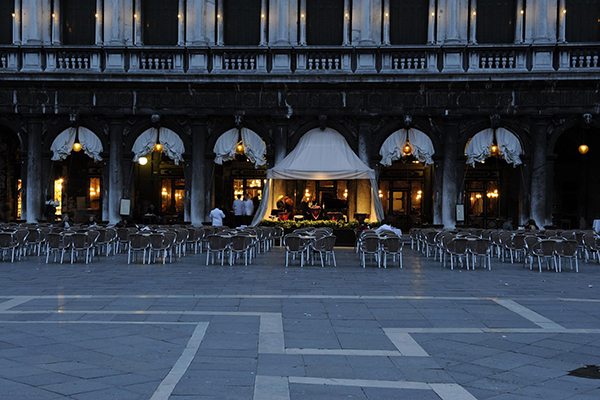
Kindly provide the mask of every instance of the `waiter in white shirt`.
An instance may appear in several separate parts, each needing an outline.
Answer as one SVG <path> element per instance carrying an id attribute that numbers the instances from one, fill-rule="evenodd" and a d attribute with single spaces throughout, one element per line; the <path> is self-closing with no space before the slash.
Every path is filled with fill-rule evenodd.
<path id="1" fill-rule="evenodd" d="M 212 225 L 215 226 L 223 226 L 223 218 L 225 218 L 225 214 L 219 207 L 215 207 L 210 213 L 210 216 L 212 220 Z"/>
<path id="2" fill-rule="evenodd" d="M 237 195 L 237 199 L 233 201 L 234 220 L 235 226 L 239 226 L 243 223 L 244 207 L 244 203 L 241 199 L 242 195 Z"/>
<path id="3" fill-rule="evenodd" d="M 254 210 L 254 203 L 247 194 L 244 196 L 243 207 L 243 213 L 246 225 L 250 225 L 252 221 L 252 217 Z"/>

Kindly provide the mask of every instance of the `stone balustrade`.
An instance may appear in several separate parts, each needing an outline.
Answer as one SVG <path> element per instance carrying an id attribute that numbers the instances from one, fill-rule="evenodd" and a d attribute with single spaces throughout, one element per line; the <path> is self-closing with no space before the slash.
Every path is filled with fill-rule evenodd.
<path id="1" fill-rule="evenodd" d="M 157 73 L 200 74 L 274 74 L 278 73 L 313 74 L 317 73 L 374 74 L 382 73 L 395 75 L 412 74 L 463 73 L 517 73 L 531 71 L 560 72 L 596 70 L 600 68 L 600 45 L 563 44 L 556 46 L 513 45 L 423 46 L 408 47 L 398 46 L 382 46 L 370 48 L 356 48 L 348 46 L 314 47 L 307 46 L 274 48 L 262 47 L 169 47 L 161 48 L 139 47 L 94 47 L 74 48 L 63 46 L 41 47 L 0 46 L 0 73 L 67 72 L 76 74 L 80 72 L 113 73 L 143 72 L 147 74 Z"/>

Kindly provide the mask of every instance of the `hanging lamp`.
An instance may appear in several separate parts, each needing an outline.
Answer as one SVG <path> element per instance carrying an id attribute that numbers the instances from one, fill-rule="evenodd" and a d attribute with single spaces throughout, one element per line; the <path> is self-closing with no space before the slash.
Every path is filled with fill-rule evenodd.
<path id="1" fill-rule="evenodd" d="M 82 146 L 78 138 L 78 131 L 79 127 L 77 125 L 76 129 L 75 142 L 74 140 L 73 147 L 73 151 L 78 152 L 82 149 Z"/>

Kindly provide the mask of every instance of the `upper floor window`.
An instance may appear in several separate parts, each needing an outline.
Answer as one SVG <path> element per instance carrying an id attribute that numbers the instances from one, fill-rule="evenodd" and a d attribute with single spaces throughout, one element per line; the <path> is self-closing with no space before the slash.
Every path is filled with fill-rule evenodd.
<path id="1" fill-rule="evenodd" d="M 60 14 L 62 21 L 62 43 L 66 45 L 93 45 L 95 42 L 95 26 L 96 0 L 61 0 L 60 5 Z"/>
<path id="2" fill-rule="evenodd" d="M 429 2 L 421 0 L 390 0 L 390 40 L 391 44 L 426 44 L 428 31 L 428 12 Z"/>
<path id="3" fill-rule="evenodd" d="M 566 0 L 566 40 L 569 42 L 596 42 L 600 41 L 600 0 Z M 563 10 L 558 11 L 563 13 Z"/>
<path id="4" fill-rule="evenodd" d="M 477 12 L 476 35 L 477 42 L 482 44 L 505 43 L 510 43 L 514 42 L 515 34 L 515 21 L 517 14 L 517 0 L 477 0 Z"/>
<path id="5" fill-rule="evenodd" d="M 176 45 L 178 41 L 178 1 L 170 0 L 142 0 L 141 7 L 143 26 L 143 43 L 146 45 Z"/>
<path id="6" fill-rule="evenodd" d="M 12 14 L 14 11 L 14 1 L 0 1 L 0 44 L 11 44 L 13 41 L 12 33 L 13 20 Z"/>
<path id="7" fill-rule="evenodd" d="M 344 7 L 344 0 L 306 0 L 306 37 L 308 45 L 342 45 L 343 41 Z"/>
<path id="8" fill-rule="evenodd" d="M 260 41 L 261 5 L 261 0 L 225 0 L 223 5 L 224 19 L 224 41 L 226 45 L 258 45 Z"/>

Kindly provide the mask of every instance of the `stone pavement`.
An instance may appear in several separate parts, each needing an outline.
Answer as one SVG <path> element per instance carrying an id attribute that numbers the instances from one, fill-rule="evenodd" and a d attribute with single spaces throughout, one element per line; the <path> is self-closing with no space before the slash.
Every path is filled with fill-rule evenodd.
<path id="1" fill-rule="evenodd" d="M 600 365 L 600 265 L 582 263 L 578 275 L 567 268 L 561 273 L 531 271 L 520 264 L 493 262 L 491 271 L 441 268 L 440 264 L 405 247 L 404 268 L 361 268 L 353 249 L 337 249 L 338 266 L 284 267 L 284 251 L 278 248 L 260 256 L 252 266 L 205 266 L 205 255 L 189 255 L 170 264 L 126 264 L 126 254 L 102 258 L 90 264 L 46 264 L 41 256 L 13 263 L 0 262 L 0 398 L 53 400 L 206 399 L 264 400 L 409 399 L 467 400 L 478 399 L 600 399 L 600 381 L 572 376 L 568 372 L 587 365 Z"/>

